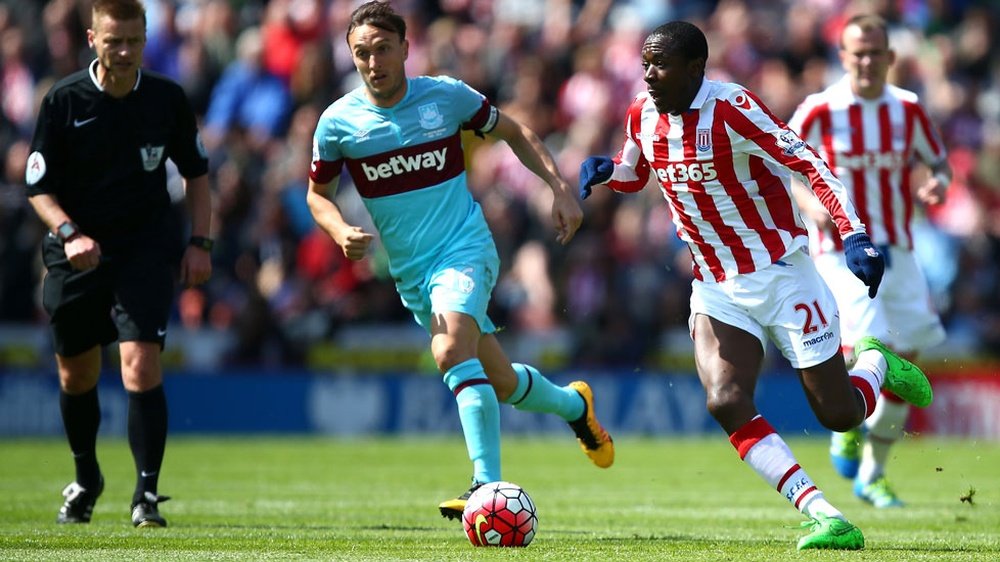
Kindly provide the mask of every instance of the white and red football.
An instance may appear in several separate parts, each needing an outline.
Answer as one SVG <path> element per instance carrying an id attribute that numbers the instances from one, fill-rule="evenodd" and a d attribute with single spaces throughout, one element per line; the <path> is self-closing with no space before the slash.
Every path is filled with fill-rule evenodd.
<path id="1" fill-rule="evenodd" d="M 535 504 L 527 493 L 519 485 L 504 481 L 498 481 L 482 485 L 470 496 L 463 513 L 463 524 L 467 537 L 473 546 L 525 547 L 529 545 L 535 536 L 538 522 Z"/>

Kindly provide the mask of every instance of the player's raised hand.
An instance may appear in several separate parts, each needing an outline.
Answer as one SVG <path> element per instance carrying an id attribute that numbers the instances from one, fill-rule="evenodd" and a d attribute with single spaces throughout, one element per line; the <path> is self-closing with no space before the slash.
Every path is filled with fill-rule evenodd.
<path id="1" fill-rule="evenodd" d="M 554 191 L 554 196 L 552 210 L 552 217 L 555 228 L 557 232 L 557 241 L 564 245 L 568 243 L 574 236 L 581 224 L 583 219 L 583 213 L 581 208 L 568 186 L 567 189 Z"/>
<path id="2" fill-rule="evenodd" d="M 342 249 L 346 257 L 351 260 L 356 261 L 362 259 L 366 254 L 369 246 L 373 238 L 372 234 L 364 232 L 361 227 L 351 226 L 337 233 L 335 240 Z"/>

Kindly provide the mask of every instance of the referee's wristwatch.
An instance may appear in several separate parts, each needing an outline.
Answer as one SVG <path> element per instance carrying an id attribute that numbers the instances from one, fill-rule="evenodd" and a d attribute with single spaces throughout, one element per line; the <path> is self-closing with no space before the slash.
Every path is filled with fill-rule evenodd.
<path id="1" fill-rule="evenodd" d="M 64 244 L 80 234 L 80 231 L 77 225 L 71 221 L 67 220 L 60 224 L 56 229 L 55 233 L 62 243 Z"/>
<path id="2" fill-rule="evenodd" d="M 214 241 L 210 238 L 202 236 L 191 236 L 188 243 L 190 246 L 194 246 L 207 252 L 211 252 L 214 245 Z"/>

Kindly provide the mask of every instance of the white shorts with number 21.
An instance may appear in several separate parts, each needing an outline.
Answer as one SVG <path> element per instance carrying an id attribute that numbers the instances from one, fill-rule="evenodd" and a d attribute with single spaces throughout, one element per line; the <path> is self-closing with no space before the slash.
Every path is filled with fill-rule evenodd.
<path id="1" fill-rule="evenodd" d="M 696 314 L 702 314 L 755 335 L 765 348 L 768 338 L 796 369 L 808 368 L 824 362 L 840 351 L 841 336 L 837 303 L 804 247 L 791 252 L 775 263 L 759 271 L 735 276 L 719 283 L 694 280 L 692 285 L 690 329 L 694 338 L 694 319 Z"/>

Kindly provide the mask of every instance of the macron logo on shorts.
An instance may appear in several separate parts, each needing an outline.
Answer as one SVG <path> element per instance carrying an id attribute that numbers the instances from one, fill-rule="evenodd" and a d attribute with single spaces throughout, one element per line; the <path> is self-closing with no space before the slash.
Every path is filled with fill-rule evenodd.
<path id="1" fill-rule="evenodd" d="M 820 335 L 803 341 L 803 346 L 807 348 L 827 340 L 834 338 L 834 334 L 831 330 Z"/>
<path id="2" fill-rule="evenodd" d="M 424 170 L 431 170 L 440 171 L 444 169 L 446 162 L 447 147 L 414 155 L 395 155 L 385 162 L 372 165 L 362 162 L 361 167 L 368 181 L 376 181 L 380 179 L 388 179 L 402 174 Z"/>

